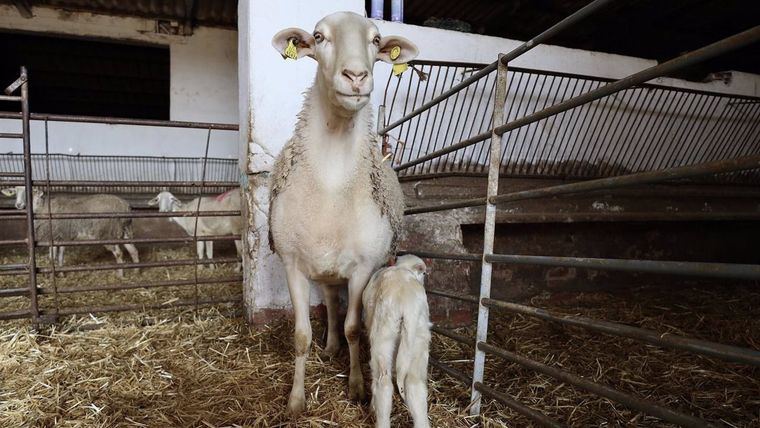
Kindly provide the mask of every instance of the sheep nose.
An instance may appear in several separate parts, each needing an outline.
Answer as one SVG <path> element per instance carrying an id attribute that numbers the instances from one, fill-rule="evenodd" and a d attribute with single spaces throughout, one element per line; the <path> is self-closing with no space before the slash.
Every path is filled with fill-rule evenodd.
<path id="1" fill-rule="evenodd" d="M 347 69 L 342 70 L 342 75 L 348 79 L 351 83 L 354 90 L 358 90 L 358 86 L 365 80 L 368 75 L 368 71 L 366 70 L 359 71 Z"/>
<path id="2" fill-rule="evenodd" d="M 24 209 L 25 205 L 23 202 L 18 202 L 20 203 L 16 203 L 15 205 L 17 209 Z"/>

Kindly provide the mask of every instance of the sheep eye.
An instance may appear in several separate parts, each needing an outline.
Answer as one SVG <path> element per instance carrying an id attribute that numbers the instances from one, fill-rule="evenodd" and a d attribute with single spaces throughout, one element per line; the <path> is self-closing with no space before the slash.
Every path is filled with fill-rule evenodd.
<path id="1" fill-rule="evenodd" d="M 315 38 L 316 43 L 320 43 L 324 40 L 324 36 L 320 32 L 316 32 L 313 34 L 314 40 Z"/>
<path id="2" fill-rule="evenodd" d="M 381 39 L 379 35 L 374 37 L 372 42 L 373 42 L 374 45 L 379 47 Z"/>

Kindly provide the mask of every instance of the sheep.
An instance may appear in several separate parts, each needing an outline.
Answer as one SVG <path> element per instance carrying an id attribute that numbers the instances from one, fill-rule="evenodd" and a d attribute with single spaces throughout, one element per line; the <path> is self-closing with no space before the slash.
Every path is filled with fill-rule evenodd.
<path id="1" fill-rule="evenodd" d="M 43 241 L 57 240 L 124 239 L 133 239 L 132 218 L 106 218 L 104 219 L 60 219 L 52 221 L 52 228 L 48 220 L 35 220 L 35 234 L 38 240 Z M 56 213 L 128 213 L 132 210 L 126 201 L 114 195 L 105 194 L 83 195 L 74 196 L 68 195 L 46 195 L 41 189 L 33 188 L 32 207 L 35 213 L 44 215 L 50 212 Z M 17 209 L 26 209 L 26 190 L 22 185 L 14 188 L 7 188 L 2 190 L 3 195 L 16 197 L 15 205 Z M 104 245 L 114 256 L 118 264 L 124 263 L 122 251 L 119 244 Z M 59 267 L 64 264 L 64 247 L 51 247 L 51 256 L 54 260 L 57 254 Z M 139 263 L 139 254 L 134 244 L 123 244 L 134 263 Z M 124 277 L 123 269 L 118 269 L 118 277 Z"/>
<path id="2" fill-rule="evenodd" d="M 198 231 L 197 236 L 205 236 L 235 234 L 240 234 L 242 227 L 242 216 L 226 216 L 222 217 L 206 216 L 201 216 L 197 218 Z M 214 197 L 200 197 L 200 211 L 240 211 L 240 193 L 239 189 L 233 189 Z M 163 191 L 147 203 L 151 206 L 158 206 L 160 212 L 192 211 L 198 210 L 198 197 L 186 203 L 182 203 L 171 192 Z M 196 223 L 195 217 L 170 217 L 170 221 L 179 225 L 189 236 L 193 236 Z M 196 246 L 198 260 L 203 260 L 204 250 L 208 260 L 213 260 L 213 241 L 204 241 L 198 240 Z M 235 243 L 238 256 L 241 257 L 242 247 L 242 241 L 238 239 Z M 236 268 L 239 272 L 241 266 L 239 262 Z M 214 265 L 210 264 L 209 268 L 214 269 Z"/>
<path id="3" fill-rule="evenodd" d="M 395 359 L 395 373 L 398 390 L 411 414 L 416 428 L 429 427 L 427 412 L 427 370 L 429 353 L 430 333 L 429 310 L 424 286 L 425 264 L 421 259 L 413 255 L 406 255 L 398 258 L 396 265 L 378 270 L 371 278 L 363 293 L 364 320 L 370 343 L 372 382 L 372 406 L 376 420 L 376 427 L 390 427 L 393 386 L 391 377 Z"/>
<path id="4" fill-rule="evenodd" d="M 297 59 L 307 56 L 317 61 L 317 72 L 313 85 L 306 91 L 302 109 L 298 116 L 293 135 L 277 157 L 270 176 L 269 241 L 271 248 L 283 261 L 295 319 L 295 371 L 287 408 L 293 418 L 305 409 L 304 375 L 306 359 L 311 345 L 312 333 L 309 317 L 310 280 L 319 283 L 327 308 L 328 328 L 325 354 L 332 357 L 339 350 L 338 309 L 338 286 L 348 283 L 348 305 L 344 326 L 350 356 L 349 399 L 362 400 L 365 394 L 359 359 L 361 295 L 372 273 L 386 262 L 394 252 L 401 235 L 404 204 L 402 191 L 395 173 L 382 158 L 373 128 L 373 112 L 369 100 L 373 85 L 372 67 L 376 61 L 403 64 L 417 56 L 417 46 L 402 37 L 381 37 L 376 26 L 371 20 L 350 12 L 339 12 L 327 16 L 317 23 L 313 34 L 297 28 L 284 29 L 273 36 L 272 45 L 281 55 Z"/>

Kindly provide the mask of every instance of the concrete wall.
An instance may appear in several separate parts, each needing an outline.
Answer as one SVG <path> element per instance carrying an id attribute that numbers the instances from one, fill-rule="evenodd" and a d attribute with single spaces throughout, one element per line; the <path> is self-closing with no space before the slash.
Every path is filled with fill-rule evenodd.
<path id="1" fill-rule="evenodd" d="M 237 32 L 229 30 L 200 27 L 190 37 L 155 34 L 155 21 L 151 20 L 67 12 L 35 6 L 33 19 L 23 19 L 12 5 L 0 5 L 0 31 L 9 30 L 128 41 L 168 46 L 170 51 L 170 116 L 171 120 L 237 123 Z M 194 130 L 82 124 L 50 123 L 50 151 L 54 153 L 173 156 L 202 156 L 206 133 L 202 130 Z M 212 135 L 210 155 L 215 157 L 238 158 L 237 133 L 216 131 Z M 34 151 L 44 151 L 44 129 L 41 123 L 34 123 L 32 127 Z M 0 132 L 11 132 L 18 127 L 17 121 L 0 120 Z M 0 141 L 0 152 L 17 151 L 20 147 L 14 141 Z M 30 70 L 32 85 L 34 71 Z"/>

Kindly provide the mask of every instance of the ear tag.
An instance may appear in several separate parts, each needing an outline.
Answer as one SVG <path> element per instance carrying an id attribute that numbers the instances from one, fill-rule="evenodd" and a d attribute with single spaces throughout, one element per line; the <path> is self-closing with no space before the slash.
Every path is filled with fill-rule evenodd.
<path id="1" fill-rule="evenodd" d="M 391 48 L 390 55 L 389 55 L 391 60 L 395 60 L 399 57 L 401 52 L 401 48 L 399 46 L 395 46 Z"/>
<path id="2" fill-rule="evenodd" d="M 401 64 L 394 64 L 392 68 L 394 76 L 398 76 L 404 72 L 408 69 L 408 65 L 405 63 Z M 391 48 L 389 56 L 391 60 L 395 60 L 400 57 L 401 49 L 399 46 L 395 46 Z"/>
<path id="3" fill-rule="evenodd" d="M 294 60 L 298 59 L 298 54 L 297 49 L 294 43 L 294 38 L 293 40 L 292 38 L 288 40 L 288 44 L 284 51 L 283 56 L 285 58 L 289 58 Z"/>
<path id="4" fill-rule="evenodd" d="M 393 74 L 394 76 L 398 76 L 404 72 L 408 69 L 408 64 L 404 63 L 402 64 L 394 64 L 392 67 Z"/>

